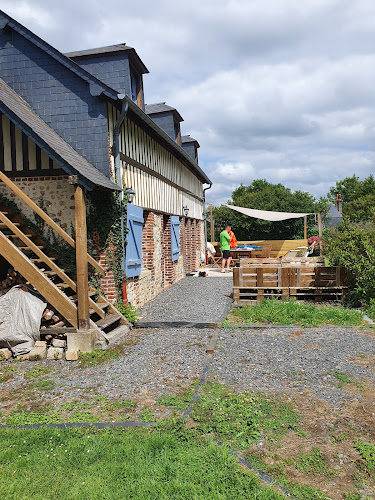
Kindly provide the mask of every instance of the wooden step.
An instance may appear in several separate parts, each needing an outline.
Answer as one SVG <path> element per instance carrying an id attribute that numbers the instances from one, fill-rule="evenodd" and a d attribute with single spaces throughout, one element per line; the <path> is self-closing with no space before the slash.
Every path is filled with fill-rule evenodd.
<path id="1" fill-rule="evenodd" d="M 3 223 L 0 223 L 0 228 L 6 228 L 8 227 L 7 224 Z M 18 223 L 12 223 L 16 226 L 20 226 L 22 224 Z"/>
<path id="2" fill-rule="evenodd" d="M 43 270 L 42 269 L 43 274 L 49 277 L 57 276 L 57 275 L 54 271 L 48 270 L 47 271 Z"/>
<path id="3" fill-rule="evenodd" d="M 31 251 L 33 250 L 29 247 L 25 246 L 21 246 L 17 247 L 19 250 L 24 251 Z M 44 247 L 42 246 L 37 246 L 38 249 L 44 249 Z"/>
<path id="4" fill-rule="evenodd" d="M 115 314 L 110 314 L 108 315 L 104 318 L 94 323 L 99 327 L 99 328 L 104 329 L 111 325 L 122 318 L 122 315 L 119 313 L 113 313 Z"/>
<path id="5" fill-rule="evenodd" d="M 10 234 L 12 235 L 6 235 L 7 237 L 14 238 L 19 238 L 19 236 L 14 234 Z M 34 235 L 30 234 L 23 233 L 24 235 L 25 236 L 29 238 L 30 238 Z"/>
<path id="6" fill-rule="evenodd" d="M 58 287 L 56 288 L 63 289 L 69 289 L 71 288 L 69 284 L 63 283 L 56 283 L 58 284 L 54 284 Z"/>
<path id="7" fill-rule="evenodd" d="M 45 263 L 45 260 L 43 259 L 30 259 L 31 262 L 36 263 L 43 263 L 41 262 Z M 54 257 L 49 257 L 49 260 L 53 261 L 57 259 Z"/>

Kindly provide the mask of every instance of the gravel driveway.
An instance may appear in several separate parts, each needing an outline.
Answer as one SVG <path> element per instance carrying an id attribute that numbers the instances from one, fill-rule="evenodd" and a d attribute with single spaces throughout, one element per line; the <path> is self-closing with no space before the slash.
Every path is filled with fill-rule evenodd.
<path id="1" fill-rule="evenodd" d="M 182 322 L 207 324 L 212 323 L 220 323 L 225 317 L 231 305 L 229 298 L 232 292 L 232 280 L 227 277 L 204 278 L 206 277 L 187 277 L 172 287 L 158 295 L 155 299 L 149 302 L 139 310 L 142 320 L 138 326 L 156 326 L 161 323 L 166 326 L 169 323 L 178 323 Z"/>
<path id="2" fill-rule="evenodd" d="M 280 329 L 276 327 L 265 330 L 238 328 L 206 329 L 186 328 L 146 329 L 134 330 L 129 334 L 133 345 L 126 346 L 126 354 L 102 365 L 82 369 L 75 363 L 53 361 L 13 363 L 17 368 L 10 379 L 0 384 L 0 393 L 16 394 L 28 381 L 24 374 L 37 366 L 47 366 L 54 370 L 42 377 L 54 381 L 55 391 L 41 391 L 38 396 L 46 400 L 55 399 L 56 393 L 61 393 L 59 402 L 68 401 L 90 391 L 115 400 L 121 398 L 157 400 L 159 396 L 176 392 L 182 387 L 186 387 L 201 376 L 204 366 L 210 361 L 210 377 L 241 391 L 248 389 L 270 393 L 288 392 L 293 393 L 309 390 L 318 398 L 336 406 L 355 397 L 343 387 L 339 388 L 336 372 L 343 373 L 357 384 L 367 381 L 374 386 L 375 374 L 375 339 L 373 331 L 356 328 L 323 327 L 300 330 L 296 327 L 288 329 Z M 218 339 L 214 353 L 209 359 L 206 349 L 218 333 Z M 0 410 L 7 404 L 6 399 L 0 399 Z M 1 362 L 0 367 L 9 366 L 9 362 Z M 354 396 L 361 399 L 360 392 Z"/>

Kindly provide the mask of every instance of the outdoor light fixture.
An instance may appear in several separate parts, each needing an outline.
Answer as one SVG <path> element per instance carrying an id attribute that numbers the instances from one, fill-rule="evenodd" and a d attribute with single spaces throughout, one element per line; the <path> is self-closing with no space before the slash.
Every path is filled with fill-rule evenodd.
<path id="1" fill-rule="evenodd" d="M 181 207 L 183 208 L 183 210 L 185 217 L 187 217 L 189 212 L 189 208 L 186 206 Z"/>
<path id="2" fill-rule="evenodd" d="M 133 200 L 136 193 L 135 192 L 131 187 L 129 187 L 125 189 L 125 193 L 127 196 L 128 202 L 131 203 L 132 203 Z"/>

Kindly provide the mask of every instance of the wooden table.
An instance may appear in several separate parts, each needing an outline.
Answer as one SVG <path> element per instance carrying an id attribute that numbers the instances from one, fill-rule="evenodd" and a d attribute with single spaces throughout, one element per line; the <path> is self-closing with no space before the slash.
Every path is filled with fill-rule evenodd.
<path id="1" fill-rule="evenodd" d="M 233 261 L 239 262 L 240 258 L 246 257 L 250 258 L 253 251 L 258 250 L 262 247 L 252 247 L 250 246 L 246 248 L 238 248 L 232 249 L 230 250 Z"/>

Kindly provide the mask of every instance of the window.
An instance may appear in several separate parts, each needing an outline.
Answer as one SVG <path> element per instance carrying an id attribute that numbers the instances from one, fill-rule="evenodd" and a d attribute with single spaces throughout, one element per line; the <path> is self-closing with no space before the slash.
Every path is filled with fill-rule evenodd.
<path id="1" fill-rule="evenodd" d="M 131 85 L 131 97 L 134 102 L 140 107 L 142 108 L 142 79 L 138 72 L 136 72 L 132 67 L 130 71 Z"/>

